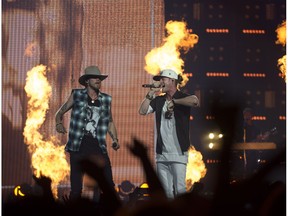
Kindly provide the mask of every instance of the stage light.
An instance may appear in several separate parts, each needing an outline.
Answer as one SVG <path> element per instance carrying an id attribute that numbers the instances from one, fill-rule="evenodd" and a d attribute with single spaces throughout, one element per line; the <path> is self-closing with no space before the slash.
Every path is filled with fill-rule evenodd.
<path id="1" fill-rule="evenodd" d="M 149 187 L 148 183 L 144 183 L 146 182 L 143 183 L 138 187 L 144 189 L 148 189 Z"/>
<path id="2" fill-rule="evenodd" d="M 17 197 L 22 197 L 27 196 L 32 194 L 32 190 L 33 190 L 31 186 L 29 184 L 25 183 L 23 183 L 23 184 L 15 186 L 13 192 L 14 196 Z"/>
<path id="3" fill-rule="evenodd" d="M 209 143 L 207 145 L 210 150 L 219 149 L 220 149 L 220 148 L 222 144 L 222 142 L 223 134 L 219 132 L 215 131 L 214 132 L 210 132 L 208 135 L 205 142 Z"/>
<path id="4" fill-rule="evenodd" d="M 221 33 L 228 34 L 229 33 L 229 29 L 218 29 L 214 28 L 214 29 L 207 28 L 206 31 L 206 33 Z"/>
<path id="5" fill-rule="evenodd" d="M 266 74 L 264 73 L 249 73 L 245 72 L 244 74 L 243 72 L 243 77 L 250 77 L 265 78 L 266 76 Z"/>
<path id="6" fill-rule="evenodd" d="M 252 120 L 257 121 L 255 120 L 260 121 L 265 121 L 266 120 L 266 116 L 254 116 L 253 115 Z"/>
<path id="7" fill-rule="evenodd" d="M 206 72 L 206 76 L 209 77 L 228 77 L 231 75 L 229 73 L 225 72 Z"/>
<path id="8" fill-rule="evenodd" d="M 259 29 L 243 29 L 242 32 L 244 34 L 265 34 L 265 30 Z"/>
<path id="9" fill-rule="evenodd" d="M 214 139 L 215 136 L 214 133 L 209 133 L 208 137 L 210 138 L 208 139 Z"/>
<path id="10" fill-rule="evenodd" d="M 139 201 L 145 201 L 150 199 L 149 188 L 149 187 L 148 183 L 144 182 L 145 183 L 140 184 L 140 186 L 136 187 L 133 193 L 129 194 L 130 200 Z"/>
<path id="11" fill-rule="evenodd" d="M 21 186 L 16 186 L 14 189 L 14 195 L 17 196 L 26 196 L 24 195 L 26 194 L 22 193 L 21 188 Z"/>
<path id="12" fill-rule="evenodd" d="M 214 120 L 215 118 L 215 116 L 207 115 L 205 117 L 206 120 Z"/>
<path id="13" fill-rule="evenodd" d="M 193 73 L 191 72 L 185 72 L 185 75 L 187 75 L 187 77 L 193 77 Z"/>

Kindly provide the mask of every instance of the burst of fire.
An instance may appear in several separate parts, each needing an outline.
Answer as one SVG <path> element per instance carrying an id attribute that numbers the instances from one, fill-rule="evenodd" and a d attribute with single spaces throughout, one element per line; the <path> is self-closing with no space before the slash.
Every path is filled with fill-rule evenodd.
<path id="1" fill-rule="evenodd" d="M 161 70 L 166 69 L 171 69 L 178 73 L 182 75 L 183 81 L 181 87 L 185 86 L 188 81 L 188 78 L 183 72 L 184 61 L 181 59 L 180 54 L 181 56 L 180 50 L 186 52 L 195 45 L 198 41 L 198 36 L 195 34 L 191 34 L 187 28 L 185 22 L 175 21 L 168 21 L 165 27 L 167 31 L 167 37 L 163 39 L 163 44 L 159 47 L 154 48 L 145 56 L 145 60 L 146 64 L 144 69 L 150 74 L 157 75 Z"/>
<path id="2" fill-rule="evenodd" d="M 67 177 L 69 173 L 69 167 L 66 158 L 64 147 L 59 145 L 60 141 L 53 136 L 48 140 L 44 140 L 42 135 L 39 131 L 40 127 L 44 123 L 47 110 L 49 109 L 49 98 L 51 97 L 52 91 L 45 75 L 47 70 L 46 66 L 39 65 L 31 69 L 27 74 L 25 89 L 27 95 L 29 99 L 28 101 L 27 118 L 25 125 L 23 134 L 25 143 L 27 144 L 29 152 L 31 156 L 31 161 L 33 172 L 36 177 L 43 175 L 52 179 L 52 191 L 54 196 L 57 197 L 57 185 Z"/>
<path id="3" fill-rule="evenodd" d="M 284 21 L 277 27 L 276 31 L 277 35 L 277 39 L 276 44 L 280 44 L 284 46 L 286 45 L 286 21 Z"/>
<path id="4" fill-rule="evenodd" d="M 286 83 L 286 56 L 285 54 L 282 58 L 278 59 L 277 63 L 278 61 L 277 66 L 278 66 L 280 71 L 281 71 L 281 76 L 285 81 Z"/>
<path id="5" fill-rule="evenodd" d="M 195 182 L 199 182 L 201 178 L 205 177 L 207 170 L 205 166 L 205 164 L 203 160 L 202 154 L 198 151 L 192 146 L 191 146 L 188 151 L 188 161 L 186 175 L 186 183 L 187 191 L 189 191 L 192 187 Z"/>
<path id="6" fill-rule="evenodd" d="M 276 30 L 277 35 L 277 39 L 276 44 L 281 44 L 282 46 L 286 46 L 286 21 L 283 21 L 278 27 Z M 282 74 L 281 76 L 285 81 L 286 83 L 286 56 L 285 54 L 282 58 L 278 59 L 277 65 L 279 68 Z"/>

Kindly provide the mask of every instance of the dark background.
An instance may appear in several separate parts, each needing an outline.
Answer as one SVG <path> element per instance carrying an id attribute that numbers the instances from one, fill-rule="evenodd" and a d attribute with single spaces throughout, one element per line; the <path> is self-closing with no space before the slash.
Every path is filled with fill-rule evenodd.
<path id="1" fill-rule="evenodd" d="M 277 136 L 274 137 L 274 141 L 282 141 L 286 139 L 286 84 L 284 79 L 279 76 L 280 71 L 277 65 L 277 60 L 286 54 L 286 47 L 275 43 L 277 39 L 276 29 L 286 18 L 286 8 L 285 1 L 196 1 L 170 0 L 165 2 L 165 17 L 166 21 L 173 20 L 186 21 L 189 29 L 199 36 L 199 41 L 194 48 L 190 50 L 187 54 L 182 53 L 185 60 L 185 72 L 193 74 L 188 83 L 183 89 L 188 92 L 198 94 L 201 104 L 199 109 L 192 109 L 191 114 L 193 116 L 191 133 L 193 140 L 193 135 L 195 130 L 201 133 L 213 130 L 213 120 L 207 120 L 207 117 L 213 117 L 211 107 L 216 100 L 219 105 L 235 104 L 239 105 L 239 120 L 238 124 L 241 124 L 242 110 L 246 107 L 251 107 L 254 111 L 255 116 L 265 118 L 264 120 L 256 119 L 263 132 L 268 131 L 276 126 L 278 131 Z M 257 30 L 264 30 L 265 34 L 246 34 L 242 33 L 242 29 Z M 230 75 L 227 77 L 207 77 L 206 72 L 225 73 Z M 207 33 L 205 29 L 227 29 L 230 33 Z M 266 77 L 244 77 L 244 73 L 255 74 L 261 74 Z M 193 144 L 199 148 L 203 147 L 200 141 L 194 140 Z M 212 128 L 200 126 L 200 125 L 212 125 Z M 272 97 L 268 97 L 271 93 Z M 283 115 L 284 119 L 280 119 Z"/>
<path id="2" fill-rule="evenodd" d="M 183 56 L 185 63 L 185 73 L 192 73 L 188 84 L 184 87 L 184 91 L 197 94 L 200 98 L 201 104 L 199 108 L 192 109 L 191 132 L 192 143 L 196 149 L 201 151 L 208 170 L 207 175 L 203 181 L 213 183 L 213 169 L 220 164 L 218 152 L 208 148 L 207 134 L 219 130 L 219 126 L 215 122 L 213 111 L 214 104 L 220 107 L 234 106 L 238 108 L 235 125 L 236 129 L 234 140 L 238 141 L 242 133 L 242 112 L 245 107 L 250 107 L 254 110 L 255 122 L 263 133 L 277 127 L 277 133 L 270 137 L 268 141 L 276 143 L 277 149 L 260 151 L 262 161 L 266 161 L 276 156 L 281 151 L 286 149 L 286 82 L 279 74 L 281 73 L 277 65 L 277 60 L 286 54 L 286 46 L 274 43 L 278 40 L 276 30 L 281 23 L 286 20 L 286 5 L 284 1 L 201 1 L 165 0 L 165 21 L 173 20 L 186 21 L 189 29 L 199 36 L 199 41 L 193 49 Z M 224 73 L 230 75 L 225 77 L 207 77 L 206 72 Z M 265 34 L 244 34 L 242 29 L 257 30 L 263 30 Z M 285 164 L 283 160 L 282 170 L 273 177 L 285 179 Z M 226 29 L 229 33 L 207 33 L 206 29 Z M 240 170 L 243 163 L 238 156 L 242 153 L 233 151 L 236 156 L 238 170 Z M 245 73 L 262 75 L 262 77 L 245 77 Z"/>

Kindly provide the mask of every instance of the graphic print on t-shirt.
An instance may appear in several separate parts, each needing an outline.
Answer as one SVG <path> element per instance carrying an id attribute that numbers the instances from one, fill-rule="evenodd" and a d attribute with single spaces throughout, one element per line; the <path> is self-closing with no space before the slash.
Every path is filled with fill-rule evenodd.
<path id="1" fill-rule="evenodd" d="M 87 106 L 87 117 L 86 131 L 91 133 L 94 138 L 96 138 L 97 132 L 96 128 L 97 128 L 98 123 L 100 115 L 99 116 L 99 112 L 100 108 L 95 106 Z"/>

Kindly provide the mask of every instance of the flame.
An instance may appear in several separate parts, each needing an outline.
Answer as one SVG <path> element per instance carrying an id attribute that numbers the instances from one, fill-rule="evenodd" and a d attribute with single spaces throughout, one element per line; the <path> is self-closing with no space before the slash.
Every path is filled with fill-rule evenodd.
<path id="1" fill-rule="evenodd" d="M 280 44 L 284 46 L 286 45 L 286 21 L 284 21 L 279 25 L 278 26 L 276 30 L 277 35 L 277 39 L 276 44 Z"/>
<path id="2" fill-rule="evenodd" d="M 276 44 L 281 44 L 283 47 L 286 46 L 286 21 L 283 21 L 278 27 L 276 30 L 277 35 L 277 39 Z M 278 59 L 277 65 L 279 68 L 282 74 L 282 77 L 285 81 L 286 83 L 286 56 L 285 54 L 282 58 Z"/>
<path id="3" fill-rule="evenodd" d="M 53 195 L 57 198 L 57 185 L 68 176 L 69 168 L 64 150 L 64 146 L 59 146 L 60 142 L 53 136 L 47 141 L 43 140 L 43 137 L 39 130 L 41 126 L 44 122 L 46 113 L 49 108 L 49 98 L 51 97 L 52 91 L 51 87 L 48 82 L 46 76 L 46 66 L 42 65 L 38 65 L 27 72 L 26 84 L 24 88 L 29 99 L 28 101 L 27 118 L 25 125 L 23 134 L 25 143 L 27 144 L 29 152 L 31 156 L 31 161 L 34 175 L 39 178 L 41 174 L 52 179 L 52 183 L 51 183 Z"/>
<path id="4" fill-rule="evenodd" d="M 278 59 L 278 62 L 277 67 L 278 65 L 280 72 L 281 70 L 281 76 L 285 81 L 286 83 L 286 56 L 285 54 L 282 58 Z"/>
<path id="5" fill-rule="evenodd" d="M 165 27 L 167 31 L 168 37 L 164 38 L 163 43 L 160 47 L 156 47 L 146 54 L 145 59 L 146 64 L 144 68 L 149 74 L 156 75 L 163 69 L 170 69 L 174 70 L 177 74 L 181 74 L 183 78 L 183 82 L 181 83 L 181 87 L 185 86 L 189 79 L 187 75 L 183 74 L 183 70 L 184 62 L 179 55 L 181 55 L 180 50 L 183 49 L 184 53 L 188 52 L 190 48 L 194 47 L 194 46 L 198 41 L 198 36 L 195 34 L 190 34 L 191 30 L 186 29 L 186 22 L 174 21 L 168 21 Z"/>
<path id="6" fill-rule="evenodd" d="M 205 164 L 202 159 L 203 159 L 202 154 L 198 151 L 192 146 L 190 146 L 190 148 L 188 150 L 188 161 L 186 175 L 186 183 L 187 191 L 189 191 L 192 187 L 195 182 L 199 182 L 201 178 L 205 177 L 207 170 L 205 166 Z"/>

